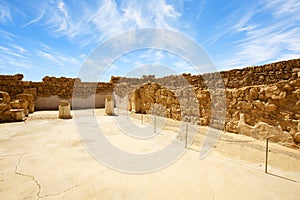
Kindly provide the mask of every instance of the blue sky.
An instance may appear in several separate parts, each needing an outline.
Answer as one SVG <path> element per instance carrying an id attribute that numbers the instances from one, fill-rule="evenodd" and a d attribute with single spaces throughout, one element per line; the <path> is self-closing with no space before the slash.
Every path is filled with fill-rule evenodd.
<path id="1" fill-rule="evenodd" d="M 86 1 L 82 0 L 75 1 L 59 0 L 40 1 L 32 0 L 23 1 L 7 0 L 0 0 L 0 74 L 10 74 L 23 73 L 26 80 L 40 81 L 45 75 L 56 76 L 76 77 L 83 63 L 98 45 L 112 36 L 127 31 L 142 28 L 156 27 L 177 31 L 193 39 L 204 48 L 219 70 L 225 70 L 261 64 L 300 57 L 300 0 L 254 0 L 250 1 L 232 0 L 220 0 L 216 1 L 210 0 L 175 0 L 171 1 L 163 0 L 148 1 L 136 0 L 125 1 L 101 0 Z M 197 73 L 189 64 L 180 58 L 164 51 L 144 49 L 123 56 L 110 66 L 102 76 L 101 81 L 108 81 L 111 75 L 128 75 L 134 68 L 147 65 L 154 67 L 169 66 L 174 72 L 181 73 L 186 72 Z"/>

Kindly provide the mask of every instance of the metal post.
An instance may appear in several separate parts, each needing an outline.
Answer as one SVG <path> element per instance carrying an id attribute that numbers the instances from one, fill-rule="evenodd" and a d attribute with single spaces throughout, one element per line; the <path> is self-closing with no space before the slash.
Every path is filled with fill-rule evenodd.
<path id="1" fill-rule="evenodd" d="M 267 169 L 268 159 L 268 144 L 269 138 L 267 138 L 266 141 L 266 152 L 265 165 L 265 173 L 267 173 Z"/>
<path id="2" fill-rule="evenodd" d="M 156 116 L 154 116 L 154 133 L 156 133 Z"/>
<path id="3" fill-rule="evenodd" d="M 187 144 L 188 136 L 188 122 L 186 125 L 186 133 L 185 144 L 185 148 L 187 148 Z"/>

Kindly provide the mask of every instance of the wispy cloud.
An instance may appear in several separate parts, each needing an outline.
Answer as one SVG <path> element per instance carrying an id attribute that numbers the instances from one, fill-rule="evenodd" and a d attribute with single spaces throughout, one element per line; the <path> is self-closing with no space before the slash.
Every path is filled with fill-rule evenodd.
<path id="1" fill-rule="evenodd" d="M 300 22 L 300 2 L 295 0 L 277 0 L 275 1 L 262 1 L 261 8 L 257 8 L 252 14 L 247 14 L 242 17 L 233 19 L 232 23 L 236 23 L 228 30 L 234 37 L 238 34 L 244 34 L 242 39 L 233 41 L 234 47 L 232 56 L 223 61 L 222 65 L 234 67 L 239 66 L 239 67 L 244 66 L 254 65 L 281 60 L 281 59 L 300 58 L 300 30 L 299 26 Z M 265 20 L 258 20 L 258 18 L 262 18 L 263 16 Z"/>
<path id="2" fill-rule="evenodd" d="M 206 2 L 207 1 L 203 0 L 198 2 L 200 2 L 200 3 L 198 7 L 198 11 L 196 17 L 198 19 L 199 19 L 205 6 Z"/>
<path id="3" fill-rule="evenodd" d="M 232 13 L 228 16 L 218 22 L 215 26 L 216 26 L 217 34 L 215 34 L 208 38 L 204 43 L 211 45 L 215 43 L 223 37 L 228 36 L 226 37 L 246 31 L 251 30 L 256 27 L 255 26 L 249 22 L 255 15 L 259 10 L 258 10 L 251 7 L 247 8 L 247 10 L 239 9 Z"/>
<path id="4" fill-rule="evenodd" d="M 23 47 L 22 47 L 19 45 L 15 44 L 11 44 L 11 47 L 15 49 L 17 51 L 23 54 L 28 52 L 28 50 Z"/>
<path id="5" fill-rule="evenodd" d="M 38 42 L 38 45 L 43 49 L 47 51 L 52 49 L 52 48 L 45 44 L 41 42 Z"/>
<path id="6" fill-rule="evenodd" d="M 79 60 L 69 55 L 66 55 L 59 52 L 54 51 L 42 50 L 37 50 L 36 53 L 36 55 L 40 57 L 49 61 L 54 64 L 54 63 L 59 65 L 62 66 L 70 65 L 70 66 L 74 65 L 78 65 L 80 63 Z"/>
<path id="7" fill-rule="evenodd" d="M 32 19 L 22 26 L 25 27 L 37 22 L 42 21 L 52 33 L 57 36 L 65 36 L 72 40 L 77 39 L 86 39 L 82 44 L 87 44 L 91 42 L 98 42 L 112 35 L 137 28 L 158 27 L 172 29 L 177 29 L 178 20 L 182 15 L 178 12 L 177 12 L 173 2 L 168 4 L 166 0 L 148 1 L 142 4 L 140 0 L 124 1 L 118 3 L 113 0 L 101 0 L 98 4 L 91 6 L 82 2 L 78 3 L 78 5 L 72 4 L 65 4 L 63 0 L 53 1 L 42 7 L 36 12 L 41 13 L 36 18 Z M 71 7 L 79 7 L 76 9 L 68 9 Z"/>
<path id="8" fill-rule="evenodd" d="M 267 9 L 271 9 L 273 10 L 272 15 L 276 17 L 279 16 L 279 17 L 284 16 L 286 16 L 298 19 L 299 20 L 300 15 L 299 11 L 300 3 L 298 0 L 276 0 L 272 1 L 264 0 L 265 8 Z"/>
<path id="9" fill-rule="evenodd" d="M 0 67 L 8 69 L 13 67 L 17 70 L 26 70 L 36 67 L 37 63 L 41 64 L 45 67 L 55 67 L 59 66 L 61 67 L 69 66 L 68 68 L 78 69 L 75 67 L 79 65 L 79 61 L 75 57 L 55 51 L 48 46 L 42 43 L 38 44 L 43 48 L 35 49 L 29 49 L 25 48 L 21 45 L 10 42 L 4 46 L 0 46 L 0 61 L 1 59 Z M 57 70 L 60 68 L 56 68 Z"/>
<path id="10" fill-rule="evenodd" d="M 45 14 L 45 10 L 41 10 L 41 12 L 37 18 L 33 19 L 26 23 L 27 24 L 22 25 L 23 28 L 25 28 L 30 25 L 38 22 L 43 18 Z"/>
<path id="11" fill-rule="evenodd" d="M 147 63 L 159 63 L 168 56 L 169 53 L 165 51 L 161 50 L 153 49 L 149 49 L 147 50 L 142 50 L 135 52 L 140 54 L 139 57 L 142 60 Z"/>
<path id="12" fill-rule="evenodd" d="M 9 6 L 6 2 L 2 2 L 1 0 L 0 5 L 0 23 L 4 24 L 8 22 L 12 22 L 11 11 L 10 7 Z"/>
<path id="13" fill-rule="evenodd" d="M 7 46 L 0 46 L 0 61 L 1 59 L 0 67 L 4 69 L 5 68 L 10 68 L 14 67 L 14 68 L 19 70 L 22 69 L 29 69 L 33 68 L 33 65 L 32 65 L 28 56 L 30 56 L 29 52 L 24 48 L 18 45 L 14 44 L 11 44 Z"/>
<path id="14" fill-rule="evenodd" d="M 22 58 L 26 59 L 26 55 L 25 57 L 22 53 L 19 53 L 15 51 L 12 49 L 6 47 L 0 46 L 0 51 L 2 55 L 7 55 L 16 57 L 21 58 Z"/>
<path id="15" fill-rule="evenodd" d="M 2 39 L 12 41 L 16 39 L 18 37 L 16 35 L 11 33 L 7 31 L 1 30 L 0 28 L 0 36 Z"/>
<path id="16" fill-rule="evenodd" d="M 38 50 L 37 52 L 37 56 L 38 55 L 48 60 L 53 62 L 57 62 L 57 59 L 54 57 L 56 56 L 54 56 L 50 53 L 43 51 Z"/>
<path id="17" fill-rule="evenodd" d="M 146 3 L 141 3 L 137 0 L 131 1 L 123 1 L 121 7 L 123 23 L 128 24 L 129 28 L 137 28 L 154 27 L 158 27 L 172 29 L 176 28 L 172 24 L 173 20 L 177 20 L 181 15 L 180 13 L 175 10 L 174 6 L 168 3 L 164 0 L 153 1 L 149 1 Z"/>

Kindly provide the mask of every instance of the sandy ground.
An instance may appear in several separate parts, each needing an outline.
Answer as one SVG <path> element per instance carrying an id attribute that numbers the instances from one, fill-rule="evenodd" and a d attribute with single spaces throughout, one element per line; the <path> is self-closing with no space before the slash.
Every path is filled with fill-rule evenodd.
<path id="1" fill-rule="evenodd" d="M 205 135 L 198 134 L 197 139 L 181 158 L 169 166 L 155 172 L 136 175 L 117 171 L 103 165 L 96 160 L 90 155 L 82 144 L 73 119 L 69 120 L 57 119 L 57 111 L 34 112 L 26 122 L 0 124 L 0 199 L 122 199 L 270 199 L 300 199 L 300 163 L 299 150 L 290 149 L 274 144 L 270 144 L 269 163 L 269 174 L 264 173 L 265 142 L 252 139 L 248 137 L 223 132 L 213 151 L 205 159 L 200 160 L 198 150 L 201 146 L 201 140 Z M 145 152 L 157 151 L 177 136 L 170 126 L 150 140 L 135 141 L 122 133 L 114 123 L 114 117 L 108 116 L 103 116 L 103 110 L 97 110 L 96 114 L 98 122 L 109 140 L 117 147 L 129 152 Z M 138 124 L 139 120 L 135 118 L 133 121 Z M 177 123 L 174 122 L 173 130 Z"/>

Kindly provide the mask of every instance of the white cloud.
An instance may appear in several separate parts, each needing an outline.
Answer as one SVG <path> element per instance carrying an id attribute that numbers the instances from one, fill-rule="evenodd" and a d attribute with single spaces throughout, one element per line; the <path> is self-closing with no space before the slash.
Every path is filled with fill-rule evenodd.
<path id="1" fill-rule="evenodd" d="M 176 1 L 169 3 L 165 0 L 150 1 L 144 2 L 137 0 L 117 2 L 113 0 L 101 0 L 96 4 L 90 5 L 86 2 L 66 3 L 61 0 L 55 0 L 44 4 L 35 10 L 39 15 L 35 18 L 28 21 L 28 22 L 22 26 L 25 27 L 37 22 L 43 22 L 40 24 L 45 24 L 49 31 L 56 36 L 65 36 L 72 40 L 76 39 L 80 44 L 85 45 L 92 43 L 96 43 L 118 33 L 139 28 L 154 27 L 158 27 L 170 29 L 177 29 L 178 25 L 178 21 L 181 16 L 179 12 L 176 9 Z M 72 6 L 72 10 L 68 8 Z"/>
<path id="2" fill-rule="evenodd" d="M 11 44 L 10 46 L 16 50 L 23 54 L 25 53 L 29 53 L 27 52 L 29 51 L 19 45 L 15 44 Z"/>
<path id="3" fill-rule="evenodd" d="M 286 16 L 291 17 L 292 14 L 293 16 L 293 18 L 298 18 L 299 20 L 300 15 L 299 11 L 300 3 L 298 0 L 274 0 L 272 1 L 264 0 L 264 5 L 266 9 L 271 9 L 273 10 L 272 15 L 276 17 Z"/>
<path id="4" fill-rule="evenodd" d="M 68 11 L 67 10 L 65 6 L 65 3 L 62 1 L 61 0 L 58 4 L 58 8 L 63 14 L 66 19 L 70 18 L 69 17 Z"/>
<path id="5" fill-rule="evenodd" d="M 75 58 L 71 56 L 63 54 L 59 52 L 55 52 L 46 50 L 38 50 L 36 51 L 36 55 L 37 55 L 51 62 L 51 63 L 55 63 L 61 66 L 66 66 L 71 65 L 69 66 L 79 65 L 79 61 Z"/>
<path id="6" fill-rule="evenodd" d="M 34 68 L 34 67 L 31 63 L 27 62 L 21 62 L 17 60 L 13 59 L 14 60 L 9 60 L 8 63 L 10 66 L 14 66 L 18 69 L 19 68 L 27 70 L 30 69 Z"/>
<path id="7" fill-rule="evenodd" d="M 149 1 L 146 3 L 142 3 L 137 0 L 131 1 L 123 1 L 121 8 L 124 14 L 122 15 L 123 23 L 129 25 L 129 28 L 135 28 L 156 27 L 172 29 L 175 29 L 172 22 L 177 20 L 181 15 L 175 9 L 171 4 L 169 4 L 164 0 L 153 1 Z"/>
<path id="8" fill-rule="evenodd" d="M 37 54 L 42 57 L 47 59 L 48 60 L 55 62 L 57 61 L 56 57 L 50 53 L 43 51 L 39 51 L 41 50 L 37 51 Z"/>
<path id="9" fill-rule="evenodd" d="M 5 68 L 9 67 L 9 68 L 13 67 L 16 69 L 31 69 L 33 66 L 28 58 L 28 54 L 27 50 L 17 45 L 11 44 L 10 47 L 8 47 L 0 46 L 0 58 L 1 64 L 0 62 L 1 68 Z"/>
<path id="10" fill-rule="evenodd" d="M 15 57 L 22 58 L 26 59 L 26 58 L 22 53 L 18 53 L 13 50 L 6 47 L 0 46 L 0 51 L 2 54 L 3 55 L 13 56 Z"/>
<path id="11" fill-rule="evenodd" d="M 134 52 L 137 54 L 139 54 L 139 58 L 143 60 L 144 61 L 154 63 L 159 63 L 165 58 L 168 53 L 168 52 L 162 50 L 154 49 L 148 49 L 146 50 L 141 50 Z"/>
<path id="12" fill-rule="evenodd" d="M 104 0 L 106 1 L 102 1 L 97 9 L 96 14 L 92 14 L 91 19 L 92 25 L 94 25 L 98 34 L 100 38 L 108 37 L 117 33 L 120 32 L 124 31 L 124 28 L 122 22 L 122 17 L 119 11 L 115 2 L 110 0 Z"/>
<path id="13" fill-rule="evenodd" d="M 11 33 L 0 29 L 0 37 L 4 39 L 4 40 L 8 40 L 11 41 L 16 39 L 17 37 L 17 36 Z"/>
<path id="14" fill-rule="evenodd" d="M 258 65 L 280 59 L 293 58 L 300 58 L 300 30 L 299 26 L 300 20 L 300 2 L 293 0 L 277 0 L 275 1 L 263 1 L 261 5 L 261 9 L 257 9 L 251 14 L 247 14 L 232 21 L 235 25 L 230 30 L 230 34 L 234 35 L 239 34 L 242 30 L 244 35 L 243 39 L 237 40 L 234 43 L 234 47 L 232 55 L 225 60 L 220 64 L 223 66 L 239 67 L 253 65 Z M 262 20 L 256 17 L 265 16 L 271 16 Z M 290 56 L 283 56 L 288 55 Z"/>
<path id="15" fill-rule="evenodd" d="M 42 47 L 43 49 L 43 50 L 47 51 L 53 49 L 51 47 L 43 43 L 39 42 L 38 41 L 38 45 Z"/>
<path id="16" fill-rule="evenodd" d="M 38 22 L 44 17 L 45 13 L 45 9 L 41 9 L 41 11 L 39 12 L 41 12 L 37 18 L 31 20 L 22 26 L 24 28 L 30 25 Z"/>
<path id="17" fill-rule="evenodd" d="M 12 22 L 11 11 L 9 5 L 4 2 L 0 2 L 0 23 L 4 24 L 8 22 Z"/>

